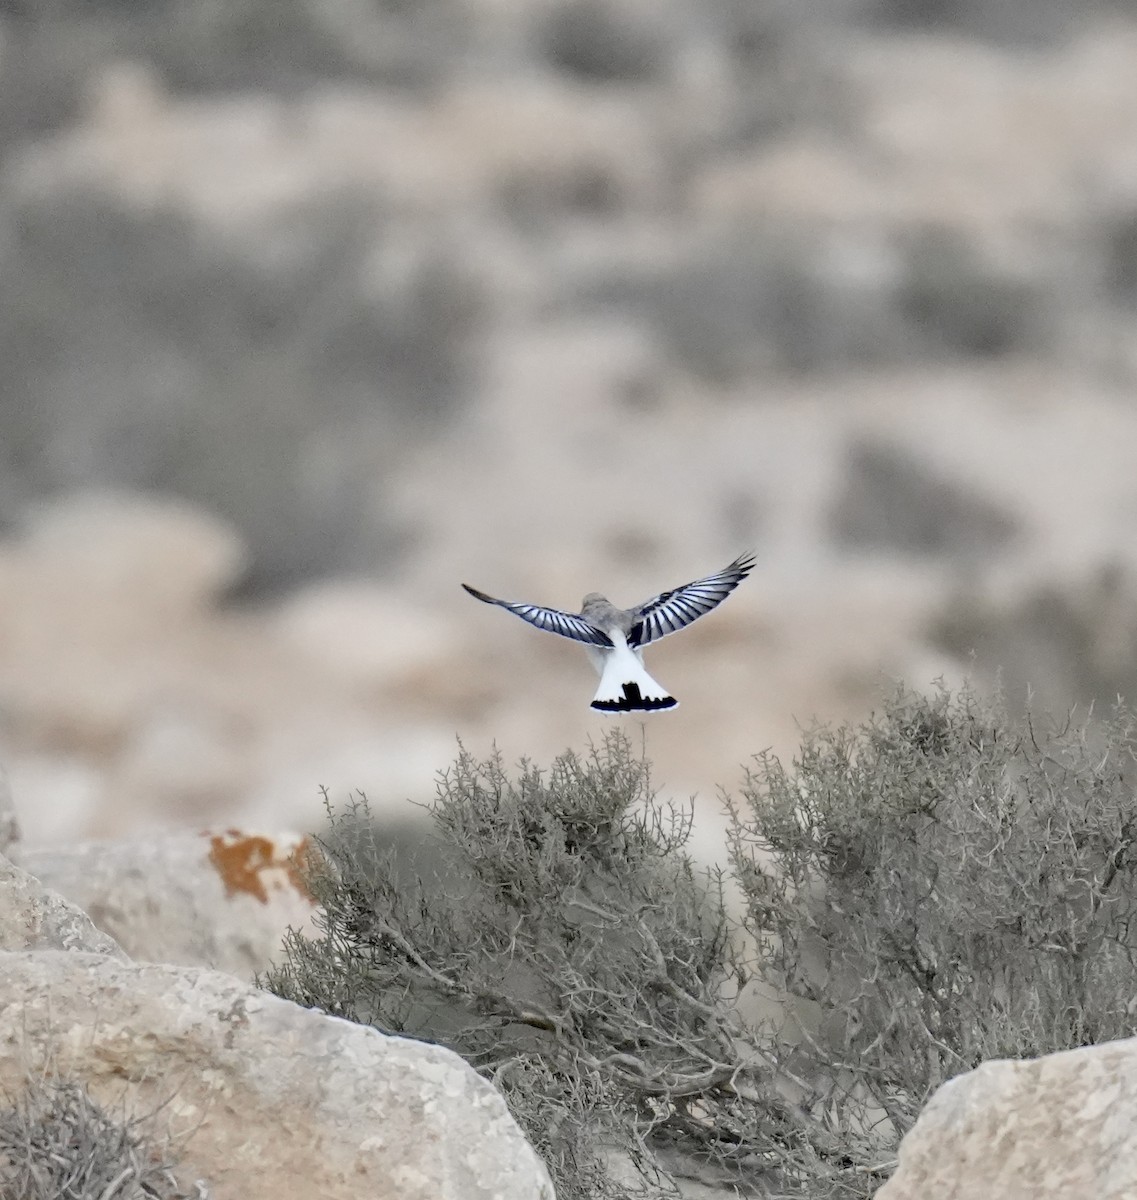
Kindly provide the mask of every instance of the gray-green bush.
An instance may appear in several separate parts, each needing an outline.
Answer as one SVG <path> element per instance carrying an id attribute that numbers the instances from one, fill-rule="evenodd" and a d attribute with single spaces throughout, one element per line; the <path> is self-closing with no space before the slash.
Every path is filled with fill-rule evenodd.
<path id="1" fill-rule="evenodd" d="M 0 1101 L 0 1196 L 14 1200 L 144 1200 L 209 1200 L 205 1184 L 194 1184 L 191 1192 L 183 1189 L 174 1173 L 176 1155 L 168 1136 L 157 1129 L 154 1113 L 137 1116 L 107 1108 L 94 1100 L 82 1083 L 50 1075 L 31 1075 L 20 1096 Z"/>
<path id="2" fill-rule="evenodd" d="M 744 924 L 755 940 L 756 974 L 794 1001 L 795 1075 L 811 1082 L 802 1102 L 812 1111 L 825 1111 L 834 1132 L 858 1146 L 857 1158 L 887 1157 L 936 1086 L 987 1059 L 1037 1055 L 1131 1035 L 1134 1031 L 1135 870 L 1134 733 L 1130 715 L 1119 710 L 1109 722 L 1041 728 L 1028 716 L 1016 720 L 972 695 L 942 693 L 929 700 L 901 694 L 876 721 L 855 730 L 814 730 L 790 770 L 769 756 L 758 760 L 735 812 L 731 861 L 748 902 Z"/>
<path id="3" fill-rule="evenodd" d="M 140 213 L 98 189 L 83 187 L 25 204 L 0 207 L 0 269 L 10 285 L 0 297 L 0 426 L 0 521 L 19 522 L 33 501 L 68 490 L 109 488 L 180 496 L 232 522 L 251 552 L 245 594 L 261 596 L 362 561 L 394 564 L 412 534 L 390 516 L 391 507 L 360 502 L 359 479 L 375 497 L 394 458 L 433 437 L 475 387 L 479 368 L 473 350 L 485 315 L 483 288 L 456 250 L 441 242 L 414 250 L 402 243 L 371 198 L 346 193 L 279 212 L 239 246 L 174 210 Z M 374 277 L 374 259 L 398 253 L 405 268 Z"/>
<path id="4" fill-rule="evenodd" d="M 281 994 L 381 1028 L 446 1043 L 497 1085 L 547 1162 L 562 1198 L 674 1194 L 677 1175 L 729 1183 L 745 1195 L 851 1198 L 871 1196 L 894 1165 L 896 1145 L 940 1082 L 991 1057 L 1035 1055 L 1133 1033 L 1134 737 L 1129 717 L 1043 730 L 970 693 L 898 694 L 860 727 L 809 729 L 793 763 L 758 756 L 738 797 L 730 798 L 729 878 L 698 871 L 685 851 L 691 810 L 663 804 L 652 791 L 649 767 L 620 732 L 582 756 L 566 753 L 546 773 L 525 762 L 513 776 L 496 755 L 481 763 L 464 751 L 441 779 L 432 812 L 437 868 L 400 879 L 361 803 L 333 816 L 313 885 L 323 905 L 323 930 L 313 938 L 292 935 L 268 984 Z M 775 1000 L 776 1017 L 756 1017 L 758 996 Z"/>
<path id="5" fill-rule="evenodd" d="M 444 1041 L 496 1082 L 552 1169 L 561 1198 L 624 1195 L 610 1179 L 604 1150 L 615 1149 L 653 1175 L 646 1141 L 692 1100 L 728 1083 L 735 1062 L 728 1012 L 717 999 L 726 968 L 727 926 L 720 901 L 683 852 L 691 813 L 655 800 L 648 771 L 624 738 L 615 734 L 584 757 L 564 754 L 546 775 L 527 762 L 512 779 L 498 755 L 480 763 L 464 750 L 442 778 L 432 813 L 443 859 L 434 879 L 394 882 L 394 865 L 384 863 L 361 806 L 335 818 L 324 844 L 330 869 L 316 873 L 312 884 L 325 912 L 322 938 L 290 937 L 286 963 L 269 981 L 280 994 L 383 1029 Z"/>

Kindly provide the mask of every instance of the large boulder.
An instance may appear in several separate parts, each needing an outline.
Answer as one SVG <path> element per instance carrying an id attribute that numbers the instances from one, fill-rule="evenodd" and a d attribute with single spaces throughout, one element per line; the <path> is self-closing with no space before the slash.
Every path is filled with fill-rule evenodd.
<path id="1" fill-rule="evenodd" d="M 1119 1200 L 1137 1195 L 1137 1039 L 1112 1042 L 1031 1060 L 990 1062 L 941 1086 L 901 1145 L 898 1171 L 877 1194 L 877 1200 L 1088 1200 Z"/>
<path id="2" fill-rule="evenodd" d="M 180 1143 L 180 1159 L 190 1174 L 206 1181 L 215 1200 L 553 1200 L 548 1175 L 493 1087 L 445 1048 L 397 1038 L 262 993 L 224 973 L 166 965 L 130 963 L 91 953 L 0 952 L 0 1093 L 17 1094 L 28 1073 L 47 1067 L 84 1085 L 96 1102 L 149 1112 L 163 1102 L 175 1128 L 189 1131 Z"/>
<path id="3" fill-rule="evenodd" d="M 97 928 L 83 911 L 58 894 L 43 887 L 38 880 L 5 858 L 0 857 L 0 951 L 46 950 L 88 952 L 125 959 L 125 954 L 112 938 Z"/>
<path id="4" fill-rule="evenodd" d="M 286 929 L 308 929 L 315 906 L 302 881 L 310 839 L 296 834 L 261 834 L 236 829 L 195 834 L 172 834 L 119 842 L 89 842 L 23 852 L 19 861 L 43 883 L 79 906 L 134 959 L 224 970 L 249 981 L 279 958 Z"/>

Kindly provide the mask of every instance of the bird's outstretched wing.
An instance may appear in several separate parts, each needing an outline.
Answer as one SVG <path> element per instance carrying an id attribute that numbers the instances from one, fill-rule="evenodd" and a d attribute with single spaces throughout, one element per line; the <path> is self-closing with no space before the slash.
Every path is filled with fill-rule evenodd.
<path id="1" fill-rule="evenodd" d="M 530 604 L 509 602 L 492 597 L 462 583 L 463 588 L 474 597 L 484 602 L 502 607 L 539 629 L 581 642 L 597 646 L 611 648 L 613 643 L 605 633 L 580 616 Z"/>
<path id="2" fill-rule="evenodd" d="M 641 647 L 683 628 L 721 603 L 749 573 L 755 564 L 754 555 L 749 553 L 741 556 L 720 572 L 667 591 L 643 603 L 632 610 L 637 619 L 629 633 L 628 642 L 634 647 Z"/>

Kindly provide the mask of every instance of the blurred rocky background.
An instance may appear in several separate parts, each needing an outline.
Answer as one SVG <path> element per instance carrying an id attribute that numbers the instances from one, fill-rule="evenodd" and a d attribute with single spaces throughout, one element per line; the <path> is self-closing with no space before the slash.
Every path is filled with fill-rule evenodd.
<path id="1" fill-rule="evenodd" d="M 791 754 L 802 722 L 864 715 L 894 676 L 916 686 L 969 674 L 1051 711 L 1137 694 L 1137 5 L 1123 0 L 458 0 L 4 0 L 0 23 L 0 744 L 28 844 L 217 825 L 318 826 L 320 785 L 339 798 L 363 789 L 376 811 L 405 814 L 463 742 L 544 761 L 602 728 L 588 706 L 596 680 L 580 649 L 472 602 L 458 584 L 574 610 L 589 589 L 628 605 L 757 549 L 757 572 L 712 618 L 654 648 L 648 664 L 683 705 L 642 728 L 660 785 L 717 809 L 714 790 L 764 747 Z"/>

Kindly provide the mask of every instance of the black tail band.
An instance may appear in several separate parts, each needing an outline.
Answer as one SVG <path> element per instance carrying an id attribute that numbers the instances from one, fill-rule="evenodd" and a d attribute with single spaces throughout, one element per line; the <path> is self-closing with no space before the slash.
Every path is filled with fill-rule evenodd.
<path id="1" fill-rule="evenodd" d="M 656 697 L 643 697 L 637 682 L 624 682 L 622 695 L 614 700 L 594 700 L 590 706 L 597 711 L 610 712 L 650 711 L 666 710 L 677 706 L 677 702 L 672 696 Z"/>

